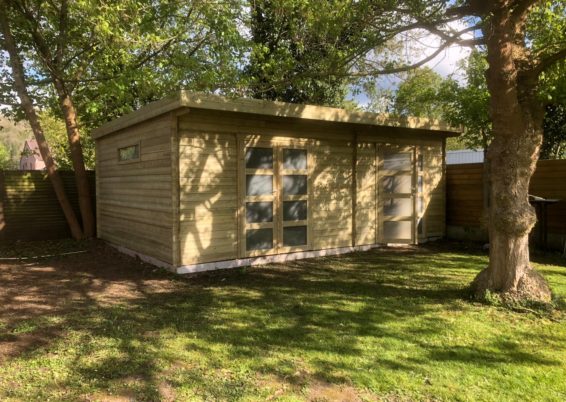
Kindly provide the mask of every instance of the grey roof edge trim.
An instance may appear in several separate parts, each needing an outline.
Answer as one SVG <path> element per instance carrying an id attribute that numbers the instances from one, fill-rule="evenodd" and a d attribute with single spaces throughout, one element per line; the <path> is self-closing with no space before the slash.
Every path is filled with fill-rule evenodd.
<path id="1" fill-rule="evenodd" d="M 148 104 L 135 111 L 110 121 L 91 131 L 91 137 L 95 140 L 107 135 L 139 123 L 175 110 L 184 107 L 182 106 L 179 95 L 174 95 Z"/>

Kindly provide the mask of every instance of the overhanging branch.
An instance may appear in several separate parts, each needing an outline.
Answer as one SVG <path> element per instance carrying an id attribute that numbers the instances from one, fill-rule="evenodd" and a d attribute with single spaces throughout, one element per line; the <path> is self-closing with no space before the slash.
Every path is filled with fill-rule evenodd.
<path id="1" fill-rule="evenodd" d="M 558 62 L 562 60 L 566 59 L 566 47 L 565 47 L 552 54 L 542 58 L 536 63 L 532 71 L 536 76 L 538 76 L 553 65 Z"/>

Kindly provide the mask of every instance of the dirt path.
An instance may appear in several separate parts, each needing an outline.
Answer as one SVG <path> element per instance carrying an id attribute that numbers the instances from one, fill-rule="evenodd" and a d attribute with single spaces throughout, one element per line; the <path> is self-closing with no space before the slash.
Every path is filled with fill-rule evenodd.
<path id="1" fill-rule="evenodd" d="M 100 305 L 126 301 L 161 292 L 170 292 L 186 285 L 186 281 L 124 255 L 96 241 L 86 253 L 77 254 L 34 261 L 0 263 L 0 362 L 7 358 L 16 356 L 23 352 L 46 344 L 55 337 L 60 329 L 56 324 L 50 326 L 44 331 L 26 331 L 25 325 L 30 322 L 57 316 L 86 307 L 95 303 Z"/>

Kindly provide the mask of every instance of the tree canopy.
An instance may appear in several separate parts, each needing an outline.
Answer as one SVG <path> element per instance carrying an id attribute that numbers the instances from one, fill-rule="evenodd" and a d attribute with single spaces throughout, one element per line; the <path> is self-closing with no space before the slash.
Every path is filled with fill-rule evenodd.
<path id="1" fill-rule="evenodd" d="M 455 148 L 465 147 L 471 149 L 487 149 L 492 138 L 492 132 L 489 111 L 489 93 L 485 76 L 488 66 L 485 53 L 474 49 L 467 59 L 463 60 L 460 67 L 465 75 L 459 80 L 452 75 L 445 79 L 438 74 L 427 68 L 418 69 L 408 74 L 407 79 L 401 82 L 396 94 L 392 95 L 393 101 L 390 111 L 394 114 L 402 116 L 410 115 L 444 120 L 455 127 L 462 127 L 465 131 L 456 140 Z M 558 159 L 565 156 L 566 138 L 566 127 L 563 120 L 566 104 L 562 103 L 565 99 L 560 91 L 566 77 L 553 69 L 541 81 L 539 89 L 539 97 L 545 103 L 544 134 L 540 157 L 546 159 Z"/>

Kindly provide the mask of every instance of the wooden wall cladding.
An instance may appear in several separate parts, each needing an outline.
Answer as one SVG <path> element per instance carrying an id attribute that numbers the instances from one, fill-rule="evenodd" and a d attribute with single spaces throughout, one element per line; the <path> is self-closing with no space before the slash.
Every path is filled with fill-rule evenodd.
<path id="1" fill-rule="evenodd" d="M 98 218 L 98 237 L 116 245 L 122 246 L 139 253 L 156 258 L 163 262 L 173 263 L 173 214 L 174 208 L 172 182 L 177 180 L 173 177 L 172 156 L 172 116 L 167 114 L 143 123 L 129 127 L 117 133 L 103 137 L 96 142 L 96 159 L 98 196 L 97 200 Z M 129 161 L 120 161 L 118 157 L 118 149 L 139 144 L 139 158 Z"/>

